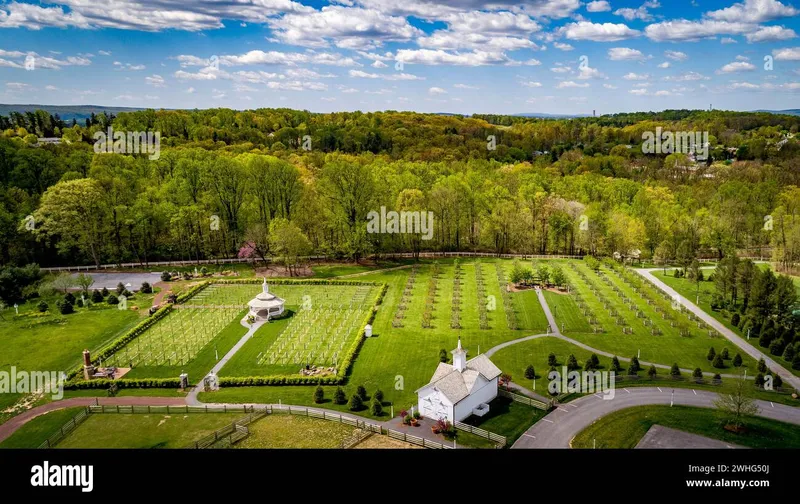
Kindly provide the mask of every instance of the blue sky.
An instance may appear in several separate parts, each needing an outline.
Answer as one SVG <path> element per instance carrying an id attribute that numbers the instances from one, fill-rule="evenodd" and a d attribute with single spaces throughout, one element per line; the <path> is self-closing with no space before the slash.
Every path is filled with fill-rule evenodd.
<path id="1" fill-rule="evenodd" d="M 575 114 L 709 107 L 738 110 L 800 108 L 800 2 L 769 0 L 616 0 L 583 2 L 579 0 L 497 0 L 494 4 L 471 0 L 429 0 L 410 3 L 396 0 L 340 0 L 333 2 L 285 0 L 69 0 L 59 3 L 0 3 L 0 103 L 89 104 L 162 108 L 229 108 L 288 107 L 322 112 L 346 110 L 414 110 L 424 112 L 481 113 L 537 112 Z"/>

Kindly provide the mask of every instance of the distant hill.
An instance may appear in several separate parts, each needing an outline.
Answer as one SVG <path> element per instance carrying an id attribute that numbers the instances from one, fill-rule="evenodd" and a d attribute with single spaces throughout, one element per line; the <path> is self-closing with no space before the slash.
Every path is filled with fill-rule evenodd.
<path id="1" fill-rule="evenodd" d="M 773 110 L 768 110 L 760 109 L 762 110 L 757 110 L 754 112 L 764 112 L 776 114 L 782 114 L 787 115 L 800 116 L 800 109 Z"/>
<path id="2" fill-rule="evenodd" d="M 546 118 L 561 119 L 565 119 L 583 117 L 589 117 L 589 114 L 578 114 L 574 115 L 566 114 L 558 114 L 538 113 L 532 112 L 534 113 L 521 113 L 513 114 L 511 115 L 523 117 Z"/>
<path id="3" fill-rule="evenodd" d="M 121 107 L 90 105 L 63 106 L 55 105 L 26 104 L 0 104 L 0 115 L 8 116 L 10 112 L 26 112 L 38 110 L 44 110 L 53 115 L 58 114 L 63 121 L 72 121 L 73 117 L 76 121 L 81 122 L 90 117 L 92 113 L 97 114 L 103 112 L 116 114 L 120 112 L 129 112 L 143 110 L 145 108 Z"/>

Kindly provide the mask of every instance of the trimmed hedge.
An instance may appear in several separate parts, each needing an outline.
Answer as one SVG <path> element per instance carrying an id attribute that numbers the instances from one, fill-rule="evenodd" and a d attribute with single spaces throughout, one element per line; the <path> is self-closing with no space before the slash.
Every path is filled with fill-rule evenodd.
<path id="1" fill-rule="evenodd" d="M 180 388 L 180 378 L 145 379 L 127 379 L 123 378 L 115 380 L 104 379 L 84 380 L 70 382 L 65 385 L 65 389 L 72 390 L 99 389 L 107 389 L 113 382 L 120 388 Z"/>
<path id="2" fill-rule="evenodd" d="M 212 282 L 203 282 L 180 294 L 176 298 L 176 304 L 180 304 L 184 303 L 209 286 Z"/>
<path id="3" fill-rule="evenodd" d="M 170 306 L 165 306 L 158 310 L 152 315 L 138 324 L 119 338 L 111 343 L 96 354 L 92 360 L 92 364 L 99 364 L 101 359 L 106 359 L 110 356 L 118 351 L 171 312 L 173 308 Z M 80 365 L 68 375 L 68 381 L 83 373 L 83 366 Z"/>
<path id="4" fill-rule="evenodd" d="M 380 286 L 385 284 L 378 282 L 368 281 L 346 280 L 324 279 L 274 279 L 267 283 L 274 285 L 332 285 L 355 286 Z M 250 279 L 221 279 L 211 280 L 207 283 L 220 284 L 262 284 L 264 279 L 255 278 Z"/>

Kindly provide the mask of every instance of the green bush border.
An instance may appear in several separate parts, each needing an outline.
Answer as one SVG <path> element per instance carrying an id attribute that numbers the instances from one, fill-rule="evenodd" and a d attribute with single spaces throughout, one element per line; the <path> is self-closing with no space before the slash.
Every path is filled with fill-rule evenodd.
<path id="1" fill-rule="evenodd" d="M 120 388 L 174 388 L 176 389 L 180 387 L 180 378 L 152 378 L 130 379 L 121 378 L 116 380 L 103 379 L 85 380 L 70 382 L 65 385 L 65 389 L 72 390 L 105 389 L 109 387 L 112 383 L 117 385 Z"/>

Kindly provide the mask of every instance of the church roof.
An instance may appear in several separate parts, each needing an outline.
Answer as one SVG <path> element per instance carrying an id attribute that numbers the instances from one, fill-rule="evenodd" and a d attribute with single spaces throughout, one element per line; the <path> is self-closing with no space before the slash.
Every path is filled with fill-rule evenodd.
<path id="1" fill-rule="evenodd" d="M 461 373 L 452 365 L 440 362 L 429 383 L 416 391 L 432 386 L 440 391 L 454 405 L 470 395 L 481 375 L 487 382 L 501 375 L 501 371 L 486 355 L 482 354 L 466 362 L 466 367 Z"/>

